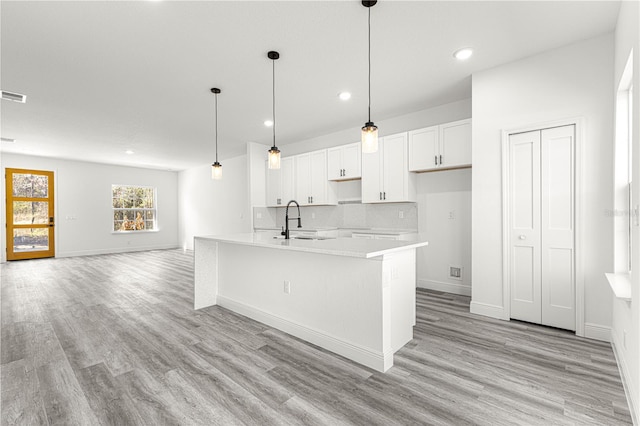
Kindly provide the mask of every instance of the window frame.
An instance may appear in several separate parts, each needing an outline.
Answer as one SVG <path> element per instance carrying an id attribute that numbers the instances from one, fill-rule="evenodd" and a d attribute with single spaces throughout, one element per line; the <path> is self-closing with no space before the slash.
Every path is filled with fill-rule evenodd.
<path id="1" fill-rule="evenodd" d="M 157 188 L 153 186 L 124 184 L 111 184 L 111 234 L 126 234 L 152 232 L 158 232 L 158 213 Z M 153 207 L 114 207 L 114 190 L 119 187 L 120 188 L 132 188 L 148 190 L 152 190 L 152 197 Z M 115 216 L 117 211 L 130 211 L 134 212 L 132 221 L 135 222 L 135 217 L 138 212 L 147 212 L 149 211 L 153 213 L 153 229 L 149 229 L 147 226 L 148 219 L 143 219 L 144 225 L 144 229 L 115 229 L 116 220 L 117 220 Z"/>

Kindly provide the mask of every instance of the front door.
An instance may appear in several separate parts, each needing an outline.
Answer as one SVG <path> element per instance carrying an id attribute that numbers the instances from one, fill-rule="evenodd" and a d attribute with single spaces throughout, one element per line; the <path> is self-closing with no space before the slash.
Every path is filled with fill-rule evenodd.
<path id="1" fill-rule="evenodd" d="M 51 257 L 55 256 L 54 233 L 54 195 L 53 172 L 32 170 L 14 169 L 6 168 L 6 213 L 7 222 L 6 226 L 7 236 L 7 260 L 15 260 Z"/>

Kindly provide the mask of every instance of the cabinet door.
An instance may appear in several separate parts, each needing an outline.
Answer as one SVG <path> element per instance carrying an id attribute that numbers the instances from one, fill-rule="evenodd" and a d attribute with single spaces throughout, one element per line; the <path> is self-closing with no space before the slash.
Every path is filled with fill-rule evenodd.
<path id="1" fill-rule="evenodd" d="M 454 167 L 467 166 L 471 164 L 471 120 L 463 120 L 440 125 L 440 153 L 443 157 L 439 167 Z"/>
<path id="2" fill-rule="evenodd" d="M 409 171 L 421 171 L 434 169 L 438 167 L 439 161 L 439 126 L 433 126 L 427 128 L 415 130 L 408 133 L 409 153 Z"/>
<path id="3" fill-rule="evenodd" d="M 311 203 L 310 182 L 310 154 L 302 154 L 294 157 L 295 159 L 295 189 L 296 199 L 300 205 L 307 205 Z"/>
<path id="4" fill-rule="evenodd" d="M 342 155 L 342 159 L 343 179 L 353 179 L 361 177 L 361 158 L 362 150 L 360 141 L 359 143 L 355 143 L 343 146 Z"/>
<path id="5" fill-rule="evenodd" d="M 282 197 L 282 192 L 281 169 L 268 169 L 268 162 L 269 161 L 265 162 L 266 172 L 266 205 L 269 207 L 276 207 L 282 205 L 283 202 Z"/>
<path id="6" fill-rule="evenodd" d="M 327 176 L 327 150 L 323 150 L 310 153 L 310 164 L 309 173 L 311 204 L 324 204 L 328 203 L 327 194 L 328 181 Z"/>
<path id="7" fill-rule="evenodd" d="M 295 189 L 294 184 L 295 180 L 294 169 L 294 157 L 288 157 L 284 158 L 281 158 L 281 167 L 280 171 L 281 177 L 281 205 L 285 205 L 291 200 L 295 199 Z"/>
<path id="8" fill-rule="evenodd" d="M 383 201 L 392 202 L 407 201 L 407 184 L 408 174 L 407 151 L 407 132 L 395 135 L 384 137 L 383 162 L 383 168 L 382 172 L 383 180 Z"/>
<path id="9" fill-rule="evenodd" d="M 335 147 L 327 150 L 327 170 L 328 180 L 343 180 L 342 171 L 343 167 L 342 163 L 342 159 L 343 147 Z"/>
<path id="10" fill-rule="evenodd" d="M 382 194 L 382 168 L 381 164 L 382 160 L 382 154 L 384 147 L 384 142 L 383 138 L 379 138 L 379 150 L 374 153 L 362 153 L 362 179 L 361 183 L 362 189 L 362 203 L 375 203 L 382 202 L 381 192 Z"/>

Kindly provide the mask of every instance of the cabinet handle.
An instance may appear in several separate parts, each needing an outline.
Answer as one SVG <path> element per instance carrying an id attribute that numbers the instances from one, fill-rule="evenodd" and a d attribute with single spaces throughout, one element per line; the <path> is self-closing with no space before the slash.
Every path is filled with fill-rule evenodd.
<path id="1" fill-rule="evenodd" d="M 343 176 L 347 177 L 346 176 L 346 169 L 343 169 Z"/>
<path id="2" fill-rule="evenodd" d="M 439 159 L 440 161 L 439 160 L 440 164 L 441 166 L 442 164 L 442 156 L 441 154 Z"/>
<path id="3" fill-rule="evenodd" d="M 434 158 L 435 165 L 438 165 L 438 159 L 437 154 Z"/>
<path id="4" fill-rule="evenodd" d="M 311 198 L 311 202 L 313 205 L 313 196 L 309 197 Z"/>
<path id="5" fill-rule="evenodd" d="M 386 200 L 386 192 L 383 192 L 383 200 Z"/>
<path id="6" fill-rule="evenodd" d="M 281 199 L 279 198 L 278 197 L 277 202 L 278 205 L 281 204 Z"/>
<path id="7" fill-rule="evenodd" d="M 382 192 L 380 192 L 379 199 L 382 200 Z"/>

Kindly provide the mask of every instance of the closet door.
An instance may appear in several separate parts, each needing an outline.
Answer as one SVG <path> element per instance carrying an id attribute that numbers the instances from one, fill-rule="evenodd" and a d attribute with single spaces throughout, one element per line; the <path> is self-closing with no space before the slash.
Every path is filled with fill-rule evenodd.
<path id="1" fill-rule="evenodd" d="M 541 262 L 540 185 L 540 131 L 529 132 L 511 135 L 509 140 L 510 146 L 509 194 L 510 204 L 510 272 L 511 318 L 540 324 L 542 320 L 541 301 Z"/>
<path id="2" fill-rule="evenodd" d="M 574 210 L 574 180 L 575 170 L 574 163 L 575 131 L 574 126 L 565 126 L 541 131 L 542 189 L 542 221 L 542 324 L 575 331 L 575 295 Z"/>

